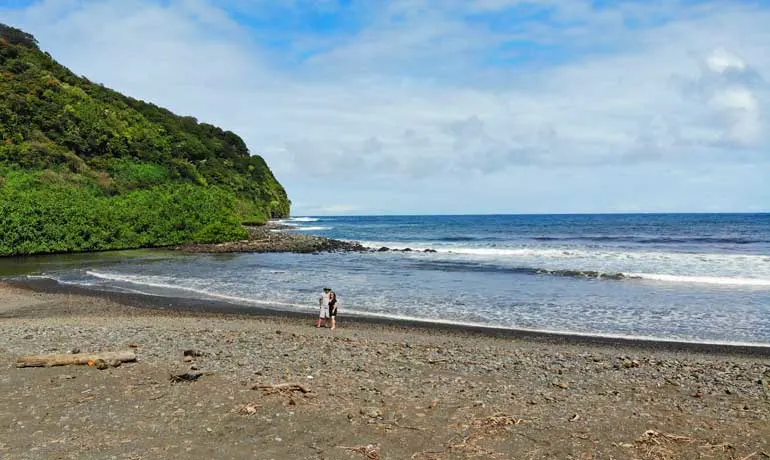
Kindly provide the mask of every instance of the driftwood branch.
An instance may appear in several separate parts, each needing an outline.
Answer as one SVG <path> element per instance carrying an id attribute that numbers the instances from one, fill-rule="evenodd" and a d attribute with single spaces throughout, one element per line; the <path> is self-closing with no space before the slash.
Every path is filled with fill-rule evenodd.
<path id="1" fill-rule="evenodd" d="M 69 354 L 54 354 L 23 356 L 17 359 L 16 366 L 20 368 L 27 367 L 45 367 L 71 365 L 85 365 L 99 361 L 107 363 L 116 362 L 116 363 L 136 361 L 136 354 L 132 351 L 121 351 L 119 352 L 81 353 Z"/>
<path id="2" fill-rule="evenodd" d="M 296 383 L 283 383 L 279 384 L 264 384 L 256 385 L 251 389 L 261 389 L 267 391 L 272 391 L 276 392 L 281 391 L 298 391 L 304 394 L 310 393 L 312 391 L 310 389 L 300 384 Z"/>

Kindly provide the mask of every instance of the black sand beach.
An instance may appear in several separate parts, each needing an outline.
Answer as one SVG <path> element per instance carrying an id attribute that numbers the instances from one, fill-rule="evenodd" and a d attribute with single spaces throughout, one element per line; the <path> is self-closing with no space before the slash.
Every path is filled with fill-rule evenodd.
<path id="1" fill-rule="evenodd" d="M 62 458 L 316 458 L 320 459 L 579 458 L 770 458 L 770 361 L 766 349 L 713 347 L 707 345 L 636 342 L 486 330 L 387 321 L 341 318 L 339 330 L 313 328 L 313 316 L 249 309 L 249 314 L 230 304 L 119 294 L 101 294 L 49 283 L 5 284 L 0 285 L 0 352 L 3 358 L 0 382 L 0 457 L 11 459 Z M 85 366 L 15 368 L 16 358 L 31 354 L 73 352 L 135 350 L 137 362 L 101 370 Z M 185 373 L 195 381 L 171 381 Z"/>

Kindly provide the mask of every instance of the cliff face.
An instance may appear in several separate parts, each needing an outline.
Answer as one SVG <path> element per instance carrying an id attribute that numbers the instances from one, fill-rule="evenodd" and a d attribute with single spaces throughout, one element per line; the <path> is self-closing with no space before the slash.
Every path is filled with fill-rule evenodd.
<path id="1" fill-rule="evenodd" d="M 109 249 L 233 240 L 247 235 L 240 224 L 289 215 L 290 200 L 262 158 L 251 154 L 242 139 L 235 134 L 186 116 L 179 116 L 153 104 L 136 100 L 75 75 L 39 48 L 34 36 L 0 23 L 0 255 Z"/>

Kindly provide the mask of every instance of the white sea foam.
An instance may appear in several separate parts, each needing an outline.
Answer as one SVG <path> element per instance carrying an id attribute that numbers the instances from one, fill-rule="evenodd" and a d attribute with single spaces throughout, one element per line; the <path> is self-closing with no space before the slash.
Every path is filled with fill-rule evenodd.
<path id="1" fill-rule="evenodd" d="M 311 217 L 291 217 L 287 220 L 294 222 L 315 222 L 319 220 L 319 218 Z"/>
<path id="2" fill-rule="evenodd" d="M 332 228 L 333 227 L 323 226 L 313 226 L 301 227 L 299 226 L 295 228 L 291 231 L 319 231 L 328 230 Z"/>
<path id="3" fill-rule="evenodd" d="M 649 280 L 677 283 L 692 283 L 734 286 L 747 286 L 770 287 L 770 280 L 766 279 L 746 278 L 717 277 L 711 276 L 688 276 L 660 274 L 638 273 L 627 273 L 627 276 Z"/>
<path id="4" fill-rule="evenodd" d="M 86 273 L 91 276 L 102 279 L 139 285 L 163 289 L 182 291 L 235 303 L 241 303 L 277 307 L 287 307 L 293 309 L 300 309 L 305 310 L 309 308 L 309 305 L 269 300 L 262 300 L 213 291 L 208 289 L 183 285 L 190 280 L 180 280 L 169 277 L 157 276 L 147 276 L 87 271 Z M 153 294 L 140 291 L 135 291 L 140 293 Z"/>

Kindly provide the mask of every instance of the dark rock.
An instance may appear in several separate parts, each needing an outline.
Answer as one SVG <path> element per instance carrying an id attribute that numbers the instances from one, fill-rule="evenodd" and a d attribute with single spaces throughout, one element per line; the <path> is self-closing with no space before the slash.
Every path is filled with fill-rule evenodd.
<path id="1" fill-rule="evenodd" d="M 189 372 L 181 374 L 171 375 L 169 379 L 172 383 L 185 382 L 189 382 L 198 380 L 203 374 L 202 372 Z"/>

